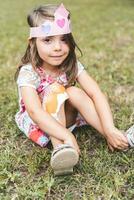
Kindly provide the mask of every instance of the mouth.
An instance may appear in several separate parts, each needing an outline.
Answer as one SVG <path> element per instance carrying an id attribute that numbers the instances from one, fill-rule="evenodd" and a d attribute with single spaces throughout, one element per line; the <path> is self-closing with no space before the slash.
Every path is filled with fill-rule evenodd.
<path id="1" fill-rule="evenodd" d="M 63 55 L 53 55 L 55 56 L 50 56 L 53 60 L 57 61 L 61 61 L 63 59 Z"/>
<path id="2" fill-rule="evenodd" d="M 54 56 L 50 56 L 53 58 L 60 58 L 64 55 L 56 55 Z"/>

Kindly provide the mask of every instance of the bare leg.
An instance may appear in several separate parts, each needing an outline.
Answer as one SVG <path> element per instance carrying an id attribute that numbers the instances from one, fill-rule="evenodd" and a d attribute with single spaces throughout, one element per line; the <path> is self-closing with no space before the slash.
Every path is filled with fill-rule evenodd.
<path id="1" fill-rule="evenodd" d="M 76 120 L 76 119 L 78 112 L 74 106 L 72 105 L 71 100 L 67 100 L 65 106 L 66 123 L 67 125 L 65 126 L 69 127 L 74 124 L 75 124 Z M 95 126 L 92 127 L 96 128 L 101 134 L 101 135 L 105 136 L 103 130 L 98 116 L 96 111 L 94 107 L 94 105 L 92 105 L 93 109 L 93 111 L 95 118 L 93 118 L 97 121 L 96 122 Z M 114 150 L 112 146 L 108 143 L 109 148 L 113 151 Z M 92 100 L 91 99 L 91 104 L 93 104 Z M 93 112 L 89 113 L 92 114 L 92 113 Z"/>
<path id="2" fill-rule="evenodd" d="M 71 87 L 67 89 L 67 92 L 69 96 L 69 100 L 72 105 L 78 110 L 87 122 L 89 124 L 92 126 L 102 134 L 107 140 L 109 148 L 113 151 L 113 148 L 122 149 L 128 147 L 128 143 L 124 135 L 115 127 L 113 134 L 116 136 L 114 138 L 113 135 L 110 135 L 109 139 L 107 139 L 107 135 L 104 133 L 103 126 L 102 126 L 100 118 L 95 108 L 95 106 L 91 98 L 82 90 L 76 87 Z"/>
<path id="3" fill-rule="evenodd" d="M 75 107 L 71 104 L 69 100 L 66 100 L 65 105 L 65 112 L 66 122 L 66 126 L 67 128 L 73 125 L 74 123 L 75 125 L 76 119 L 78 112 Z"/>
<path id="4" fill-rule="evenodd" d="M 79 159 L 79 155 L 77 151 L 76 150 L 71 148 L 65 149 L 56 150 L 56 146 L 57 146 L 64 143 L 63 142 L 53 137 L 51 137 L 51 141 L 54 149 L 55 150 L 57 151 L 53 151 L 50 163 L 52 168 L 53 168 L 55 176 L 56 175 L 61 175 L 73 173 L 73 168 L 77 163 Z M 58 119 L 59 123 L 65 127 L 66 127 L 65 117 L 64 104 L 66 103 L 63 103 L 60 108 L 60 111 L 58 113 Z"/>
<path id="5" fill-rule="evenodd" d="M 104 137 L 105 136 L 104 133 L 100 120 L 93 103 L 92 101 L 85 92 L 78 88 L 74 87 L 71 87 L 67 89 L 67 93 L 69 94 L 69 99 L 63 104 L 62 105 L 58 114 L 58 117 L 60 122 L 64 127 L 68 127 L 74 124 L 78 113 L 78 110 L 84 118 L 87 122 L 88 123 L 101 133 Z M 63 144 L 63 142 L 53 137 L 50 137 L 51 143 L 52 141 L 53 148 L 60 144 Z M 83 104 L 83 100 L 84 98 L 84 102 Z M 90 109 L 87 109 L 88 108 Z"/>
<path id="6" fill-rule="evenodd" d="M 63 104 L 62 105 L 59 114 L 58 112 L 58 117 L 61 124 L 65 127 L 70 127 L 71 125 L 75 124 L 76 120 L 76 119 L 78 112 L 75 107 L 71 105 L 73 104 L 70 104 L 69 100 L 65 100 L 67 101 Z M 53 137 L 50 137 L 52 144 L 54 148 L 58 145 L 63 143 L 63 142 Z"/>
<path id="7" fill-rule="evenodd" d="M 66 126 L 65 117 L 64 104 L 64 102 L 61 106 L 60 110 L 58 114 L 58 118 L 60 123 L 65 127 Z M 55 147 L 61 144 L 62 144 L 64 143 L 56 138 L 52 137 L 50 137 L 50 139 L 54 149 L 57 148 Z"/>
<path id="8" fill-rule="evenodd" d="M 67 92 L 69 96 L 69 100 L 70 104 L 76 108 L 81 114 L 87 122 L 89 124 L 95 128 L 97 130 L 104 136 L 105 136 L 100 120 L 95 108 L 95 107 L 92 100 L 90 98 L 84 91 L 76 87 L 71 87 L 67 89 Z M 83 101 L 84 98 L 84 103 Z"/>

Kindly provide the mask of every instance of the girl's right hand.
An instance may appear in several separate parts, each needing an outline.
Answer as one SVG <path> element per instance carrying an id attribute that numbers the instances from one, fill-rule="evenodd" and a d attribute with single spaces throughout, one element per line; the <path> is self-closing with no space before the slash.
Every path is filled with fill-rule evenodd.
<path id="1" fill-rule="evenodd" d="M 76 139 L 72 133 L 70 131 L 70 135 L 69 133 L 67 137 L 64 141 L 64 144 L 68 144 L 74 148 L 78 153 L 79 154 L 80 154 L 80 150 L 78 145 Z"/>

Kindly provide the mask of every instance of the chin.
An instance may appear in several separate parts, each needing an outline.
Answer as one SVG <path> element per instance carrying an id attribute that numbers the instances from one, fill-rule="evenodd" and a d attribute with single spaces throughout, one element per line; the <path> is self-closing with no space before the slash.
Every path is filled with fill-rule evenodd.
<path id="1" fill-rule="evenodd" d="M 52 65 L 54 66 L 58 66 L 62 64 L 63 62 L 64 61 L 60 62 L 53 62 Z"/>

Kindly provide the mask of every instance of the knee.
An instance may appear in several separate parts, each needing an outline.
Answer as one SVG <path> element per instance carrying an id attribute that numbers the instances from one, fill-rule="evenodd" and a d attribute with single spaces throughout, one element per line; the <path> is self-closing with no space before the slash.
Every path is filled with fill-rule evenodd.
<path id="1" fill-rule="evenodd" d="M 77 87 L 73 86 L 72 86 L 68 88 L 67 89 L 66 91 L 69 97 L 69 101 L 72 103 L 79 103 L 79 105 L 82 103 L 84 103 L 84 101 L 88 101 L 92 106 L 93 102 L 92 98 L 91 98 L 87 95 L 85 91 Z"/>
<path id="2" fill-rule="evenodd" d="M 54 82 L 51 86 L 50 84 L 50 88 L 53 93 L 58 94 L 66 92 L 65 91 L 65 87 L 62 85 L 56 82 Z"/>
<path id="3" fill-rule="evenodd" d="M 78 100 L 82 100 L 80 99 L 83 98 L 86 94 L 83 90 L 77 87 L 73 86 L 72 86 L 68 88 L 67 89 L 66 91 L 69 96 L 69 98 L 74 99 L 74 98 Z"/>

